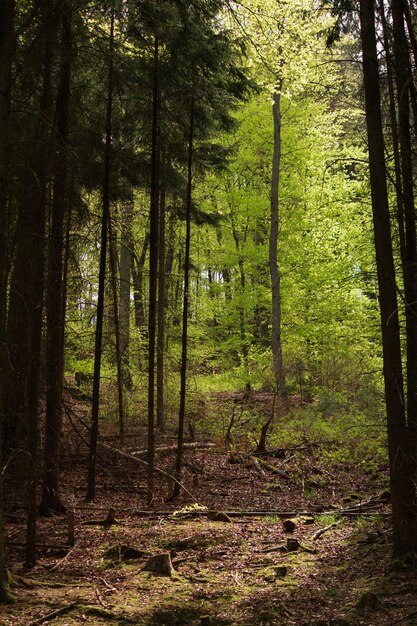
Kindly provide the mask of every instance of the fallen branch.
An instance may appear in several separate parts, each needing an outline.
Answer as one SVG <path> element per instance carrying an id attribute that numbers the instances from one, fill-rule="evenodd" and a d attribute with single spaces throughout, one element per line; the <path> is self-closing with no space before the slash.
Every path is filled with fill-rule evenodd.
<path id="1" fill-rule="evenodd" d="M 68 612 L 77 606 L 77 603 L 73 602 L 65 606 L 55 610 L 41 617 L 34 620 L 25 626 L 36 626 L 52 619 L 59 615 L 61 615 Z"/>
<path id="2" fill-rule="evenodd" d="M 188 442 L 183 444 L 184 449 L 206 449 L 216 447 L 216 444 L 212 442 Z M 168 446 L 161 446 L 155 448 L 155 452 L 160 453 L 172 452 L 177 450 L 177 445 L 172 445 Z M 130 452 L 134 457 L 147 456 L 149 450 L 145 449 L 143 450 Z"/>
<path id="3" fill-rule="evenodd" d="M 49 568 L 49 572 L 51 572 L 57 570 L 68 558 L 75 548 L 71 548 L 63 558 L 57 561 L 54 565 Z"/>
<path id="4" fill-rule="evenodd" d="M 315 541 L 319 539 L 323 534 L 336 527 L 342 522 L 338 521 L 316 531 L 312 537 L 312 540 Z"/>
<path id="5" fill-rule="evenodd" d="M 309 517 L 319 515 L 339 515 L 345 517 L 351 517 L 364 516 L 363 512 L 345 512 L 334 509 L 330 511 L 320 511 L 319 513 L 316 511 L 284 511 L 270 510 L 248 511 L 232 511 L 225 510 L 224 513 L 231 517 L 237 518 L 240 517 L 272 517 L 287 518 L 309 516 Z M 154 511 L 136 510 L 132 509 L 132 514 L 139 517 L 148 517 L 152 518 L 167 517 L 172 515 L 173 511 Z M 391 513 L 377 512 L 367 514 L 369 517 L 376 516 L 391 516 Z M 207 511 L 197 511 L 192 515 L 195 517 L 203 517 L 207 515 Z"/>
<path id="6" fill-rule="evenodd" d="M 101 442 L 97 442 L 98 446 L 118 455 L 129 459 L 142 464 L 148 466 L 147 462 L 130 454 Z M 179 481 L 173 476 L 167 472 L 155 466 L 154 468 L 155 472 L 157 472 L 167 477 L 176 483 L 190 496 L 193 501 L 197 501 L 196 500 L 195 496 Z"/>
<path id="7" fill-rule="evenodd" d="M 417 610 L 412 611 L 414 612 L 409 613 L 404 616 L 393 622 L 391 622 L 391 626 L 395 625 L 408 620 L 416 615 L 417 615 Z"/>

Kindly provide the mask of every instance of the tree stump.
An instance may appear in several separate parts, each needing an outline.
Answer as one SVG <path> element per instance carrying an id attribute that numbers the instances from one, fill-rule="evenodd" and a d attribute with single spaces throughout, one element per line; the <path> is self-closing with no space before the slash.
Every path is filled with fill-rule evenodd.
<path id="1" fill-rule="evenodd" d="M 287 519 L 283 521 L 283 527 L 285 532 L 293 532 L 295 529 L 297 525 L 297 521 L 294 519 Z"/>
<path id="2" fill-rule="evenodd" d="M 148 571 L 155 575 L 166 576 L 171 577 L 175 572 L 172 564 L 171 557 L 170 553 L 163 553 L 149 558 L 144 567 L 144 571 Z"/>
<path id="3" fill-rule="evenodd" d="M 299 541 L 296 539 L 288 539 L 287 542 L 287 550 L 288 552 L 292 552 L 296 551 L 301 547 Z"/>

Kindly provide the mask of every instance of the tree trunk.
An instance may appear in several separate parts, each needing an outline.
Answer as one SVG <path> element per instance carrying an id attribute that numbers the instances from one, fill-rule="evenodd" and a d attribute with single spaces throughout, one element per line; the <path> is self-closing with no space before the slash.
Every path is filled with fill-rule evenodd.
<path id="1" fill-rule="evenodd" d="M 193 140 L 194 142 L 194 100 L 192 100 L 190 111 L 190 122 L 188 152 L 188 156 L 186 206 L 186 233 L 185 246 L 184 269 L 183 309 L 182 322 L 182 349 L 181 362 L 180 385 L 180 398 L 178 428 L 177 451 L 176 457 L 175 474 L 176 481 L 174 485 L 173 498 L 177 498 L 180 492 L 180 486 L 182 471 L 183 450 L 186 395 L 187 355 L 188 339 L 189 287 L 191 220 L 192 190 Z"/>
<path id="2" fill-rule="evenodd" d="M 414 441 L 414 446 L 417 452 L 417 314 L 417 255 L 415 214 L 413 180 L 413 169 L 410 124 L 410 85 L 412 85 L 412 76 L 408 51 L 408 44 L 405 31 L 402 3 L 398 0 L 392 0 L 391 4 L 393 27 L 394 66 L 397 90 L 398 110 L 398 128 L 400 152 L 402 191 L 405 231 L 405 256 L 403 264 L 406 327 L 407 399 L 407 413 L 408 421 Z"/>
<path id="3" fill-rule="evenodd" d="M 417 523 L 414 480 L 415 472 L 414 451 L 410 445 L 409 434 L 406 422 L 403 385 L 400 338 L 395 278 L 386 176 L 377 51 L 373 0 L 360 0 L 360 15 L 366 114 L 370 170 L 371 193 L 381 321 L 386 409 L 387 413 L 388 447 L 392 504 L 393 536 L 394 554 L 412 554 L 417 546 Z"/>
<path id="4" fill-rule="evenodd" d="M 160 432 L 164 432 L 165 426 L 164 382 L 164 365 L 165 343 L 165 314 L 167 302 L 166 295 L 165 264 L 165 247 L 166 213 L 165 190 L 166 189 L 162 188 L 160 198 L 161 203 L 159 211 L 158 271 L 158 321 L 157 346 L 157 427 Z"/>
<path id="5" fill-rule="evenodd" d="M 149 308 L 148 331 L 149 352 L 148 357 L 148 447 L 147 499 L 148 505 L 152 504 L 154 489 L 154 458 L 155 436 L 154 428 L 155 400 L 155 351 L 156 345 L 157 297 L 157 274 L 158 252 L 159 186 L 159 149 L 158 145 L 159 131 L 159 48 L 158 39 L 155 37 L 154 50 L 153 102 L 152 111 L 152 154 L 150 220 L 150 234 L 149 245 L 150 257 L 149 280 Z"/>
<path id="6" fill-rule="evenodd" d="M 279 396 L 285 395 L 285 377 L 282 356 L 281 331 L 281 312 L 280 275 L 278 263 L 279 212 L 279 186 L 281 151 L 281 126 L 280 93 L 281 82 L 280 80 L 277 89 L 274 93 L 273 102 L 274 142 L 273 152 L 271 186 L 271 220 L 269 244 L 269 264 L 271 280 L 272 298 L 272 330 L 271 345 L 273 356 L 274 374 L 275 378 L 276 390 Z"/>
<path id="7" fill-rule="evenodd" d="M 113 301 L 114 315 L 115 348 L 116 356 L 117 380 L 118 397 L 119 435 L 124 435 L 125 411 L 122 357 L 121 344 L 120 321 L 117 284 L 115 250 L 116 244 L 114 240 L 114 233 L 109 209 L 108 221 L 109 231 L 108 230 L 109 240 L 110 264 L 111 281 Z"/>
<path id="8" fill-rule="evenodd" d="M 60 82 L 57 95 L 55 168 L 49 248 L 49 268 L 47 288 L 47 345 L 45 441 L 43 463 L 43 485 L 40 509 L 43 514 L 60 513 L 66 511 L 59 494 L 59 468 L 61 433 L 62 427 L 63 339 L 64 330 L 62 309 L 63 303 L 62 295 L 63 287 L 63 252 L 65 216 L 67 209 L 67 189 L 69 114 L 71 71 L 71 30 L 68 2 L 64 2 L 61 7 L 62 32 Z"/>
<path id="9" fill-rule="evenodd" d="M 139 259 L 133 254 L 132 263 L 132 276 L 134 295 L 135 325 L 138 329 L 144 330 L 146 322 L 144 300 L 143 277 L 145 261 L 149 245 L 149 233 L 147 232 L 144 239 L 141 253 Z"/>
<path id="10" fill-rule="evenodd" d="M 3 495 L 3 405 L 3 386 L 6 350 L 7 291 L 7 271 L 9 259 L 8 230 L 8 212 L 7 185 L 8 173 L 10 113 L 12 77 L 12 67 L 15 49 L 15 35 L 14 28 L 15 0 L 6 0 L 0 4 L 0 603 L 13 601 L 9 589 L 9 579 L 5 561 L 4 540 Z"/>
<path id="11" fill-rule="evenodd" d="M 110 181 L 112 138 L 112 116 L 114 77 L 113 64 L 114 40 L 114 11 L 112 7 L 111 14 L 109 49 L 108 84 L 106 120 L 106 135 L 104 161 L 103 196 L 103 201 L 101 227 L 101 236 L 97 314 L 95 338 L 95 353 L 94 362 L 92 407 L 88 472 L 86 500 L 95 501 L 96 471 L 96 457 L 98 433 L 101 363 L 104 308 L 105 280 L 109 215 L 110 209 Z"/>
<path id="12" fill-rule="evenodd" d="M 130 319 L 131 274 L 130 276 L 132 261 L 132 230 L 133 208 L 133 192 L 131 189 L 129 200 L 124 203 L 122 210 L 121 242 L 120 251 L 120 296 L 119 303 L 120 339 L 120 351 L 122 372 L 123 390 L 132 390 L 132 379 L 129 364 Z"/>

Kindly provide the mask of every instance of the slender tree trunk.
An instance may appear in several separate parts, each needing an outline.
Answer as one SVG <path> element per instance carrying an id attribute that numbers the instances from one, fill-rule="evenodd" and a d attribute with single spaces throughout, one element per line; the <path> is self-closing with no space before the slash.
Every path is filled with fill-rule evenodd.
<path id="1" fill-rule="evenodd" d="M 157 345 L 157 427 L 160 432 L 165 431 L 164 375 L 165 336 L 165 314 L 167 301 L 166 300 L 165 259 L 165 245 L 166 215 L 165 188 L 162 188 L 160 196 L 159 225 L 158 284 L 158 320 Z"/>
<path id="2" fill-rule="evenodd" d="M 3 386 L 6 350 L 7 292 L 7 270 L 9 261 L 7 195 L 8 159 L 10 152 L 9 137 L 12 73 L 12 67 L 15 49 L 14 19 L 15 15 L 15 0 L 6 0 L 0 4 L 0 603 L 11 602 L 12 598 L 9 589 L 9 579 L 5 561 L 4 538 L 3 490 Z"/>
<path id="3" fill-rule="evenodd" d="M 384 0 L 380 0 L 380 17 L 383 29 L 383 35 L 385 51 L 385 59 L 387 71 L 387 81 L 390 110 L 390 119 L 392 143 L 394 159 L 395 184 L 397 208 L 397 218 L 399 235 L 400 253 L 403 269 L 405 266 L 406 252 L 403 199 L 401 175 L 401 165 L 400 158 L 397 117 L 392 62 L 388 29 L 385 13 Z"/>
<path id="4" fill-rule="evenodd" d="M 62 312 L 64 223 L 67 206 L 67 187 L 69 115 L 71 71 L 71 49 L 70 14 L 68 2 L 64 2 L 61 6 L 62 34 L 60 80 L 57 96 L 56 125 L 55 176 L 54 174 L 50 240 L 49 245 L 49 268 L 47 288 L 47 335 L 46 406 L 45 439 L 43 465 L 43 480 L 42 499 L 40 507 L 41 512 L 45 514 L 65 512 L 65 508 L 61 501 L 59 490 L 59 468 L 62 421 L 63 345 L 63 316 Z"/>
<path id="5" fill-rule="evenodd" d="M 273 356 L 274 374 L 277 393 L 282 397 L 285 393 L 285 376 L 282 357 L 281 328 L 281 300 L 280 275 L 278 263 L 279 212 L 279 186 L 281 151 L 281 124 L 280 93 L 281 81 L 280 81 L 273 97 L 273 108 L 274 140 L 271 185 L 271 220 L 269 244 L 269 264 L 271 280 L 272 296 L 272 330 L 271 345 Z"/>
<path id="6" fill-rule="evenodd" d="M 109 231 L 108 233 L 109 237 L 110 267 L 114 314 L 115 347 L 116 357 L 117 377 L 118 399 L 119 429 L 119 434 L 124 435 L 125 412 L 124 405 L 123 372 L 121 346 L 120 319 L 119 312 L 115 254 L 116 242 L 115 244 L 111 217 L 109 209 L 109 221 L 108 219 Z"/>
<path id="7" fill-rule="evenodd" d="M 246 288 L 246 276 L 244 262 L 240 255 L 238 263 L 241 293 L 241 302 L 238 308 L 239 320 L 239 326 L 241 342 L 241 348 L 246 377 L 245 388 L 248 393 L 251 389 L 249 366 L 249 349 L 246 330 L 246 321 L 244 300 Z M 239 237 L 232 218 L 232 228 L 233 236 L 237 253 L 241 254 L 239 242 Z M 246 240 L 246 234 L 245 234 L 243 244 Z"/>
<path id="8" fill-rule="evenodd" d="M 155 437 L 155 359 L 156 337 L 157 306 L 157 274 L 158 252 L 159 186 L 159 150 L 158 146 L 159 130 L 159 48 L 158 39 L 155 37 L 154 52 L 153 100 L 152 125 L 152 153 L 151 190 L 150 217 L 150 237 L 149 242 L 150 260 L 149 283 L 149 308 L 148 331 L 149 352 L 148 357 L 148 448 L 147 500 L 149 506 L 152 502 L 154 493 L 154 459 Z"/>
<path id="9" fill-rule="evenodd" d="M 145 262 L 149 244 L 149 233 L 147 232 L 144 239 L 142 249 L 139 258 L 133 255 L 132 262 L 132 277 L 134 293 L 135 326 L 143 331 L 145 327 L 146 321 L 144 299 L 143 279 Z"/>
<path id="10" fill-rule="evenodd" d="M 392 506 L 393 534 L 393 547 L 396 554 L 413 553 L 417 546 L 417 525 L 414 478 L 415 474 L 414 450 L 411 449 L 406 421 L 403 385 L 401 351 L 394 262 L 393 257 L 386 175 L 377 52 L 374 7 L 373 0 L 360 0 L 360 15 L 366 114 L 369 156 L 372 205 L 381 320 L 386 410 L 387 414 L 388 444 Z"/>
<path id="11" fill-rule="evenodd" d="M 132 390 L 132 379 L 130 371 L 129 360 L 130 327 L 131 285 L 132 245 L 133 194 L 133 190 L 130 190 L 130 197 L 128 201 L 124 203 L 122 211 L 121 241 L 120 252 L 120 302 L 119 309 L 120 331 L 120 347 L 123 385 L 124 390 Z"/>
<path id="12" fill-rule="evenodd" d="M 403 206 L 404 210 L 405 236 L 405 255 L 403 272 L 404 278 L 404 292 L 406 307 L 405 313 L 406 317 L 407 408 L 408 423 L 411 427 L 411 433 L 414 439 L 414 446 L 417 453 L 417 443 L 416 439 L 417 431 L 417 255 L 413 176 L 412 149 L 410 127 L 410 86 L 412 82 L 412 77 L 401 0 L 392 0 L 391 4 L 393 27 L 394 66 L 397 90 L 398 108 L 398 125 L 400 152 Z"/>
<path id="13" fill-rule="evenodd" d="M 96 478 L 98 427 L 99 417 L 100 383 L 104 305 L 107 248 L 110 203 L 110 182 L 112 135 L 112 115 L 114 74 L 113 63 L 114 41 L 114 10 L 112 6 L 111 15 L 109 49 L 108 84 L 106 121 L 106 133 L 104 163 L 103 194 L 103 200 L 101 230 L 101 239 L 99 273 L 99 281 L 97 307 L 97 315 L 95 339 L 95 353 L 94 362 L 92 407 L 88 472 L 86 500 L 95 501 Z"/>
<path id="14" fill-rule="evenodd" d="M 173 498 L 177 498 L 179 496 L 182 471 L 184 432 L 186 396 L 187 357 L 188 335 L 189 293 L 190 248 L 191 230 L 192 181 L 193 150 L 194 134 L 194 100 L 192 100 L 190 111 L 190 127 L 189 131 L 187 179 L 186 208 L 186 233 L 185 246 L 184 269 L 183 309 L 182 324 L 182 349 L 181 362 L 180 385 L 180 398 L 178 428 L 177 451 L 175 469 L 175 475 L 176 481 L 174 485 Z"/>

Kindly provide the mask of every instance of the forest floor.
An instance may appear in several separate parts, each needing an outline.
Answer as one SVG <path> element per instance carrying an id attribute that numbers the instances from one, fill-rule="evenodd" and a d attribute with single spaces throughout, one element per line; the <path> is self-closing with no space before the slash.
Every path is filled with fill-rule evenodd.
<path id="1" fill-rule="evenodd" d="M 143 448 L 143 432 L 131 432 L 123 440 L 110 434 L 103 438 L 107 447 L 100 447 L 96 501 L 93 506 L 84 501 L 86 477 L 86 447 L 68 422 L 63 459 L 62 491 L 66 503 L 75 516 L 74 545 L 68 546 L 68 517 L 62 516 L 38 519 L 38 564 L 30 571 L 23 570 L 25 521 L 16 490 L 9 484 L 6 524 L 7 558 L 13 575 L 16 604 L 0 608 L 0 626 L 72 625 L 178 625 L 387 626 L 417 624 L 417 575 L 392 566 L 386 467 L 369 469 L 355 462 L 332 462 L 331 455 L 321 453 L 338 442 L 307 442 L 255 459 L 248 450 L 230 452 L 220 445 L 185 449 L 184 482 L 187 489 L 176 503 L 165 501 L 172 490 L 172 481 L 162 474 L 157 474 L 153 507 L 146 507 L 146 466 L 133 458 L 119 454 L 121 450 L 128 454 Z M 150 558 L 159 554 L 169 555 L 174 569 L 171 576 L 156 575 L 143 568 Z M 156 466 L 171 473 L 174 453 L 163 449 L 156 454 Z M 103 524 L 111 507 L 115 508 L 116 524 Z M 290 533 L 283 523 L 290 517 L 296 526 Z"/>

